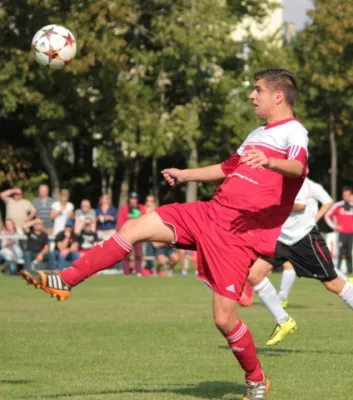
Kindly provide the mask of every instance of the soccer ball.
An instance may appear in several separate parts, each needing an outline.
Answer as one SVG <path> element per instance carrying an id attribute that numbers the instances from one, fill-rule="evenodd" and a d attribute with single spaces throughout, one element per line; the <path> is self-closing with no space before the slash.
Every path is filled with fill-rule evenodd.
<path id="1" fill-rule="evenodd" d="M 32 52 L 33 50 L 35 60 L 42 66 L 49 66 L 49 68 L 56 70 L 61 69 L 72 61 L 75 56 L 77 48 L 75 37 L 66 27 L 53 24 L 52 25 L 48 25 L 40 29 L 34 36 L 32 40 Z"/>

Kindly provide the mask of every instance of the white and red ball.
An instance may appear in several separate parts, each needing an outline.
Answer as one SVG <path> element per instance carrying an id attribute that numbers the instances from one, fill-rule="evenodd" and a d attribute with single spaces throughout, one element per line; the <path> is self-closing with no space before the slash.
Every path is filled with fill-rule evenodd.
<path id="1" fill-rule="evenodd" d="M 39 64 L 43 66 L 48 66 L 52 69 L 61 69 L 72 61 L 76 54 L 77 46 L 75 38 L 71 31 L 62 26 L 51 24 L 53 25 L 48 25 L 40 29 L 34 36 L 32 40 L 32 50 L 34 54 L 34 57 Z"/>

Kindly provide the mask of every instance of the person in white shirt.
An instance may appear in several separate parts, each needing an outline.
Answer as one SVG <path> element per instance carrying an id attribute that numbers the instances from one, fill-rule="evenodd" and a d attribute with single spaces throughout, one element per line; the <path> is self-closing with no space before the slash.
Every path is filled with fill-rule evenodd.
<path id="1" fill-rule="evenodd" d="M 303 221 L 313 215 L 315 216 L 315 224 L 329 211 L 333 204 L 333 200 L 326 190 L 324 189 L 322 185 L 313 181 L 306 177 L 304 184 L 306 187 L 306 193 L 307 197 L 303 200 L 306 206 L 304 212 L 298 217 Z M 283 266 L 283 271 L 279 294 L 280 299 L 284 308 L 288 307 L 288 301 L 289 293 L 295 280 L 296 276 L 295 270 L 290 262 L 285 262 Z M 288 230 L 288 234 L 295 238 L 296 232 L 290 232 L 290 227 L 284 227 L 284 228 Z M 298 233 L 300 237 L 300 227 Z M 319 202 L 321 206 L 319 210 Z M 313 223 L 312 217 L 311 219 Z"/>
<path id="2" fill-rule="evenodd" d="M 66 189 L 62 189 L 60 193 L 60 200 L 53 203 L 51 209 L 51 218 L 54 222 L 52 235 L 55 237 L 57 234 L 65 229 L 66 223 L 68 220 L 73 219 L 74 206 L 69 200 L 69 191 Z"/>
<path id="3" fill-rule="evenodd" d="M 293 211 L 282 227 L 281 233 L 277 243 L 274 258 L 260 256 L 251 268 L 248 279 L 261 301 L 268 309 L 277 322 L 277 326 L 266 345 L 270 346 L 279 343 L 289 333 L 296 329 L 296 323 L 286 312 L 281 305 L 279 297 L 267 276 L 274 266 L 280 266 L 286 262 L 290 263 L 297 276 L 317 279 L 322 282 L 328 290 L 339 295 L 348 307 L 353 308 L 353 288 L 345 275 L 335 269 L 330 252 L 323 237 L 319 232 L 316 226 L 318 211 L 317 206 L 312 200 L 314 195 L 311 191 L 310 180 L 305 181 L 295 200 Z"/>

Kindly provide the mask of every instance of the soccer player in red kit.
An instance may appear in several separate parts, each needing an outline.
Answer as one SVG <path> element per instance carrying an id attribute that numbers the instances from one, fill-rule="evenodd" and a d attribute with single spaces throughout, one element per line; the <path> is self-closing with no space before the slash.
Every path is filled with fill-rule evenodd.
<path id="1" fill-rule="evenodd" d="M 282 225 L 291 212 L 294 200 L 303 182 L 306 169 L 308 136 L 306 129 L 294 118 L 292 109 L 296 92 L 296 82 L 293 73 L 282 69 L 269 69 L 254 74 L 255 86 L 249 97 L 257 117 L 265 119 L 267 124 L 254 129 L 235 153 L 223 163 L 202 168 L 181 170 L 173 168 L 162 171 L 165 180 L 171 185 L 191 181 L 207 182 L 225 179 L 209 202 L 198 201 L 184 204 L 175 203 L 163 206 L 138 218 L 127 221 L 113 237 L 94 248 L 65 271 L 27 271 L 21 274 L 27 281 L 62 300 L 68 298 L 72 288 L 90 276 L 120 261 L 129 253 L 136 242 L 151 241 L 168 243 L 180 248 L 198 250 L 198 275 L 213 291 L 213 313 L 216 326 L 227 340 L 232 351 L 245 373 L 246 393 L 243 400 L 263 399 L 270 385 L 262 370 L 251 334 L 247 327 L 237 316 L 236 307 L 250 268 L 260 254 L 273 256 L 277 239 Z"/>

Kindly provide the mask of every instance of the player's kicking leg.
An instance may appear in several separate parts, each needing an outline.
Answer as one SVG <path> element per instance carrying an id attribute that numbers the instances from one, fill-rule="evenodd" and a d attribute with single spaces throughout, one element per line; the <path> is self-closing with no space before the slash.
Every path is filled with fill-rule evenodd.
<path id="1" fill-rule="evenodd" d="M 262 400 L 267 393 L 270 387 L 270 381 L 265 376 L 262 370 L 260 362 L 257 357 L 255 345 L 250 332 L 246 325 L 242 321 L 238 319 L 236 312 L 236 303 L 229 299 L 214 293 L 213 298 L 213 310 L 215 323 L 217 327 L 224 336 L 228 342 L 229 346 L 245 373 L 246 383 L 246 393 L 242 400 Z"/>
<path id="2" fill-rule="evenodd" d="M 277 322 L 276 326 L 272 334 L 266 344 L 268 346 L 272 346 L 281 342 L 289 333 L 293 332 L 297 329 L 297 325 L 294 319 L 289 316 L 282 306 L 280 300 L 274 287 L 267 277 L 268 273 L 272 270 L 272 265 L 268 262 L 260 258 L 259 258 L 250 269 L 248 279 L 263 305 L 266 307 Z"/>
<path id="3" fill-rule="evenodd" d="M 293 285 L 296 278 L 296 274 L 294 269 L 292 265 L 288 262 L 283 263 L 283 270 L 280 288 L 280 290 L 278 294 L 282 304 L 283 308 L 287 308 L 288 306 L 288 299 L 290 291 Z"/>
<path id="4" fill-rule="evenodd" d="M 168 243 L 174 242 L 174 232 L 171 227 L 163 223 L 161 219 L 156 212 L 151 212 L 138 218 L 129 220 L 109 239 L 97 245 L 78 260 L 69 268 L 63 271 L 22 271 L 21 274 L 28 284 L 32 284 L 37 288 L 41 289 L 55 297 L 59 300 L 65 300 L 69 297 L 72 288 L 92 275 L 100 271 L 108 268 L 120 261 L 128 254 L 130 253 L 134 244 L 143 241 L 156 241 Z"/>

